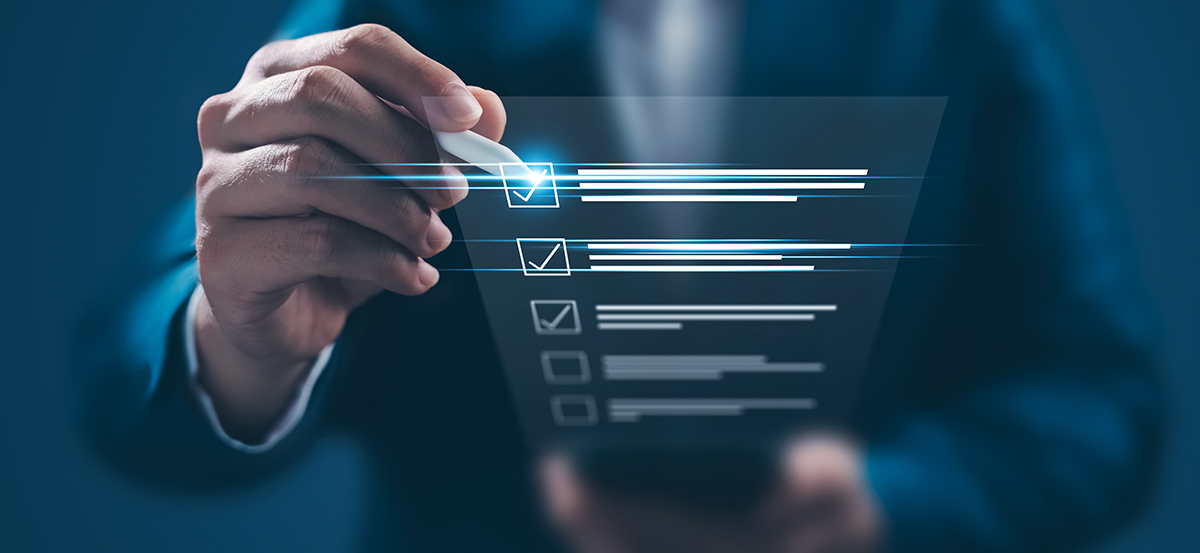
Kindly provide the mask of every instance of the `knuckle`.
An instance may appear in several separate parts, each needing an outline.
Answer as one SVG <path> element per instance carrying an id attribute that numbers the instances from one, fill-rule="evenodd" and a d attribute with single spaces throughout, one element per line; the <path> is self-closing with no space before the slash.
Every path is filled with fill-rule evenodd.
<path id="1" fill-rule="evenodd" d="M 345 102 L 349 92 L 347 79 L 340 71 L 328 66 L 312 66 L 297 72 L 291 84 L 289 96 L 290 103 L 303 112 L 320 112 Z"/>
<path id="2" fill-rule="evenodd" d="M 433 163 L 439 160 L 437 148 L 432 139 L 429 138 L 428 133 L 423 134 L 417 133 L 400 133 L 394 147 L 398 160 L 411 163 Z"/>
<path id="3" fill-rule="evenodd" d="M 423 256 L 431 256 L 438 253 L 426 244 L 425 238 L 432 223 L 432 212 L 412 193 L 397 194 L 388 212 L 397 214 L 394 225 L 394 236 L 409 247 L 415 254 Z"/>
<path id="4" fill-rule="evenodd" d="M 456 203 L 446 189 L 437 189 L 429 191 L 422 196 L 423 201 L 428 208 L 443 210 L 452 208 Z M 431 181 L 437 184 L 430 185 L 440 187 L 445 185 L 438 181 Z M 432 218 L 426 213 L 426 219 Z"/>
<path id="5" fill-rule="evenodd" d="M 378 271 L 380 280 L 387 280 L 394 277 L 397 272 L 401 272 L 405 266 L 407 261 L 404 255 L 396 248 L 380 248 L 375 255 L 375 265 Z"/>
<path id="6" fill-rule="evenodd" d="M 247 64 L 248 67 L 265 67 L 269 65 L 272 60 L 277 59 L 278 55 L 284 43 L 291 41 L 274 41 L 266 43 L 256 51 L 251 57 Z"/>
<path id="7" fill-rule="evenodd" d="M 380 273 L 379 280 L 387 284 L 390 289 L 409 295 L 421 294 L 426 288 L 420 281 L 416 271 L 415 258 L 398 248 L 387 248 L 379 253 L 379 269 Z"/>
<path id="8" fill-rule="evenodd" d="M 347 233 L 343 226 L 337 223 L 335 219 L 328 217 L 313 217 L 311 221 L 306 222 L 295 235 L 296 249 L 304 260 L 316 266 L 322 266 L 330 264 L 335 258 L 338 251 L 342 248 L 347 237 Z"/>
<path id="9" fill-rule="evenodd" d="M 453 75 L 440 63 L 422 54 L 414 52 L 412 56 L 408 56 L 411 70 L 413 75 L 422 82 L 443 85 L 448 85 Z"/>
<path id="10" fill-rule="evenodd" d="M 416 236 L 424 236 L 432 221 L 432 212 L 412 192 L 397 194 L 391 212 L 400 214 L 399 218 L 402 224 L 410 229 L 409 234 Z"/>
<path id="11" fill-rule="evenodd" d="M 243 163 L 238 162 L 238 155 L 222 154 L 206 155 L 197 175 L 195 185 L 196 205 L 198 213 L 213 210 L 219 214 L 225 209 L 222 201 L 213 201 L 245 178 L 246 170 Z"/>
<path id="12" fill-rule="evenodd" d="M 204 163 L 197 174 L 196 185 L 197 197 L 197 201 L 200 202 L 203 196 L 202 192 L 211 188 L 219 177 L 219 173 L 213 165 L 213 163 Z"/>
<path id="13" fill-rule="evenodd" d="M 336 155 L 332 148 L 321 139 L 310 137 L 303 137 L 288 144 L 282 149 L 281 158 L 278 163 L 280 172 L 289 178 L 298 179 L 327 174 L 331 166 L 335 163 Z"/>
<path id="14" fill-rule="evenodd" d="M 369 23 L 355 26 L 345 30 L 336 42 L 334 48 L 336 56 L 340 56 L 355 58 L 363 57 L 380 43 L 399 36 L 385 26 L 377 24 Z"/>
<path id="15" fill-rule="evenodd" d="M 199 108 L 197 116 L 197 128 L 200 139 L 203 143 L 206 136 L 216 131 L 223 123 L 229 108 L 229 98 L 228 94 L 217 94 L 206 99 Z"/>

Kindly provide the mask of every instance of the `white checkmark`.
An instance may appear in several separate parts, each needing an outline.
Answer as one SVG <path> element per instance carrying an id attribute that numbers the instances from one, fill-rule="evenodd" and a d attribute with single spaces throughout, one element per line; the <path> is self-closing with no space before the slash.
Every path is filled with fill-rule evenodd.
<path id="1" fill-rule="evenodd" d="M 561 243 L 555 245 L 553 249 L 540 266 L 535 264 L 531 261 L 527 262 L 530 266 L 534 267 L 534 269 L 539 271 L 543 270 L 561 246 Z"/>
<path id="2" fill-rule="evenodd" d="M 527 195 L 523 196 L 515 190 L 511 190 L 513 194 L 518 196 L 521 200 L 527 202 L 531 198 L 533 194 L 544 180 L 544 176 L 545 176 L 548 170 L 544 169 L 539 176 L 537 181 L 534 185 L 529 191 Z"/>
<path id="3" fill-rule="evenodd" d="M 554 330 L 558 325 L 569 312 L 571 308 L 571 304 L 567 304 L 562 310 L 552 321 L 547 321 L 543 319 L 538 319 L 547 330 Z"/>

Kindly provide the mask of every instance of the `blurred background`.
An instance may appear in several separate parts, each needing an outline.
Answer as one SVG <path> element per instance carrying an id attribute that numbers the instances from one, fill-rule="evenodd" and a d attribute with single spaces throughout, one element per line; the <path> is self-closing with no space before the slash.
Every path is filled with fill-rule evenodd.
<path id="1" fill-rule="evenodd" d="M 178 551 L 353 550 L 371 472 L 367 460 L 348 438 L 328 437 L 308 458 L 269 481 L 251 488 L 179 495 L 137 485 L 99 463 L 75 432 L 67 395 L 69 332 L 85 302 L 94 296 L 131 254 L 134 240 L 163 206 L 189 192 L 200 164 L 194 117 L 203 99 L 233 87 L 246 60 L 272 32 L 288 1 L 207 0 L 74 2 L 3 1 L 0 5 L 0 160 L 0 281 L 4 300 L 0 304 L 0 551 Z M 1200 155 L 1200 6 L 1195 0 L 1048 0 L 1055 8 L 1102 123 L 1147 286 L 1157 300 L 1167 332 L 1163 368 L 1172 400 L 1170 442 L 1154 507 L 1134 528 L 1099 549 L 1105 553 L 1195 551 L 1200 529 L 1200 401 L 1200 285 L 1200 186 L 1191 167 Z"/>

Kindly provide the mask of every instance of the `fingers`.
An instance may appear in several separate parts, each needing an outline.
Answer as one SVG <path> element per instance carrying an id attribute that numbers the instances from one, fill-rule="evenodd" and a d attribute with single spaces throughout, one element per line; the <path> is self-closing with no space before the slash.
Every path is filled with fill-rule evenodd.
<path id="1" fill-rule="evenodd" d="M 431 133 L 414 120 L 383 102 L 342 71 L 328 66 L 314 66 L 271 77 L 213 98 L 202 108 L 200 119 L 202 147 L 224 151 L 235 151 L 307 137 L 318 137 L 338 145 L 353 154 L 355 163 L 367 162 L 376 165 L 381 171 L 401 178 L 427 203 L 436 209 L 449 208 L 465 195 L 466 182 L 456 173 L 442 174 Z M 492 115 L 485 123 L 493 127 L 497 119 Z"/>
<path id="2" fill-rule="evenodd" d="M 861 453 L 853 443 L 835 435 L 820 434 L 809 436 L 799 440 L 786 450 L 783 464 L 784 474 L 783 486 L 768 507 L 764 519 L 768 533 L 775 535 L 781 550 L 790 553 L 855 552 L 871 550 L 879 541 L 880 523 L 878 508 L 863 473 Z"/>
<path id="3" fill-rule="evenodd" d="M 372 93 L 406 108 L 421 121 L 443 131 L 460 131 L 473 128 L 484 111 L 475 97 L 452 71 L 420 53 L 394 32 L 380 25 L 368 24 L 345 29 L 266 45 L 252 57 L 242 81 L 249 82 L 314 66 L 331 66 L 349 75 Z M 423 98 L 436 98 L 427 108 Z"/>
<path id="4" fill-rule="evenodd" d="M 852 444 L 843 439 L 822 435 L 802 439 L 787 451 L 785 465 L 787 492 L 793 497 L 816 503 L 835 501 L 861 488 L 863 476 L 861 470 L 860 454 Z"/>
<path id="5" fill-rule="evenodd" d="M 498 143 L 502 137 L 506 123 L 506 113 L 502 102 L 497 94 L 491 91 L 477 87 L 469 87 L 477 100 L 483 106 L 484 112 L 475 126 L 471 130 Z"/>
<path id="6" fill-rule="evenodd" d="M 399 244 L 378 233 L 340 218 L 324 215 L 259 220 L 248 219 L 228 223 L 204 233 L 198 255 L 202 277 L 210 296 L 229 290 L 251 297 L 242 297 L 235 303 L 252 305 L 272 301 L 282 302 L 287 297 L 272 297 L 298 284 L 322 277 L 366 282 L 400 294 L 413 295 L 423 293 L 438 281 L 438 271 Z"/>
<path id="7" fill-rule="evenodd" d="M 577 474 L 569 458 L 562 454 L 550 454 L 541 461 L 539 473 L 544 501 L 550 519 L 560 529 L 576 550 L 582 553 L 621 553 L 631 551 L 608 517 L 602 500 L 594 494 Z"/>
<path id="8" fill-rule="evenodd" d="M 565 455 L 555 454 L 543 459 L 540 468 L 541 483 L 546 506 L 552 519 L 558 524 L 573 528 L 586 523 L 590 510 L 589 506 L 590 500 L 588 492 L 583 484 L 576 475 L 570 461 Z"/>
<path id="9" fill-rule="evenodd" d="M 214 221 L 242 218 L 292 217 L 320 212 L 342 218 L 372 230 L 401 245 L 418 257 L 432 257 L 450 245 L 451 233 L 438 216 L 412 190 L 400 185 L 388 186 L 380 174 L 356 161 L 348 152 L 322 139 L 308 137 L 281 144 L 273 144 L 234 154 L 226 154 L 210 159 L 201 174 L 197 190 L 201 220 Z"/>

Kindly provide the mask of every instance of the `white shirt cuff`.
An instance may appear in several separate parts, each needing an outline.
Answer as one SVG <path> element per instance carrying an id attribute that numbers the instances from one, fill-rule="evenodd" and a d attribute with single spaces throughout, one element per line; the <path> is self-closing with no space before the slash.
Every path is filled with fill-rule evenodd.
<path id="1" fill-rule="evenodd" d="M 190 298 L 185 316 L 184 327 L 184 339 L 186 354 L 189 387 L 201 406 L 213 430 L 221 441 L 232 448 L 248 453 L 260 453 L 268 451 L 293 431 L 305 414 L 315 384 L 328 363 L 334 347 L 333 342 L 321 350 L 293 402 L 282 417 L 261 444 L 251 445 L 231 438 L 222 427 L 217 416 L 210 396 L 203 388 L 198 380 L 199 363 L 196 344 L 195 323 L 200 300 L 203 294 L 203 287 L 198 285 Z"/>

